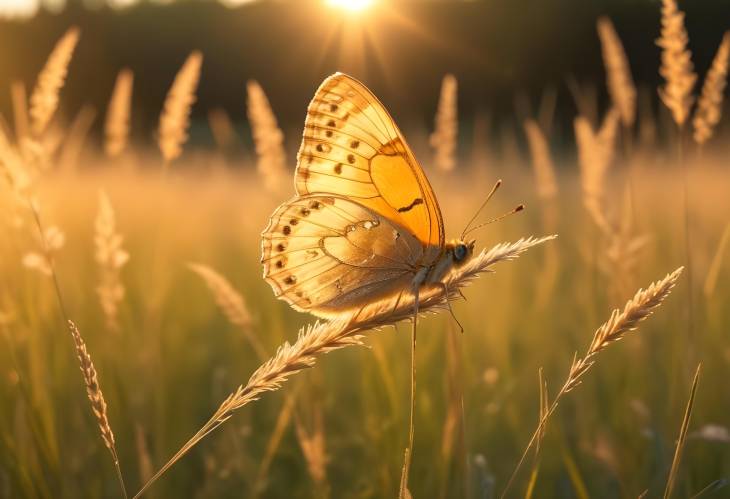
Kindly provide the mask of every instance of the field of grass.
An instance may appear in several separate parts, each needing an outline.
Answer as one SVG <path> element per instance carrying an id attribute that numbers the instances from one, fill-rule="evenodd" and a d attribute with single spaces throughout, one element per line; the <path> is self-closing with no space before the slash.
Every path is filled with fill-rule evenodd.
<path id="1" fill-rule="evenodd" d="M 448 237 L 456 237 L 499 177 L 504 183 L 479 220 L 494 217 L 524 202 L 527 210 L 474 232 L 477 251 L 530 236 L 559 235 L 530 248 L 515 261 L 498 261 L 452 302 L 454 318 L 446 311 L 419 319 L 414 456 L 406 498 L 478 498 L 507 497 L 726 497 L 730 465 L 730 400 L 724 380 L 730 366 L 730 254 L 730 176 L 723 130 L 705 147 L 693 143 L 688 125 L 679 139 L 668 112 L 619 126 L 619 111 L 607 111 L 599 126 L 584 115 L 575 123 L 578 146 L 556 154 L 544 121 L 526 121 L 502 147 L 486 134 L 457 148 L 456 79 L 445 78 L 431 150 L 423 132 L 406 130 L 440 201 Z M 293 161 L 284 159 L 281 134 L 260 86 L 249 83 L 249 112 L 258 163 L 225 152 L 226 118 L 210 118 L 218 149 L 186 146 L 190 107 L 200 73 L 201 55 L 195 52 L 178 75 L 166 103 L 158 136 L 161 154 L 146 144 L 127 144 L 129 75 L 120 79 L 109 112 L 117 126 L 105 125 L 106 155 L 87 139 L 83 116 L 68 126 L 53 117 L 77 35 L 72 29 L 51 57 L 27 106 L 15 86 L 15 130 L 0 122 L 0 336 L 0 497 L 123 497 L 120 478 L 131 498 L 272 355 L 316 321 L 276 299 L 261 274 L 260 235 L 274 209 L 293 195 Z M 336 343 L 330 352 L 288 364 L 255 399 L 223 413 L 218 429 L 202 437 L 145 491 L 144 497 L 389 498 L 398 496 L 409 425 L 411 375 L 409 322 L 362 332 L 366 348 Z M 687 111 L 681 87 L 661 94 L 673 117 Z M 656 141 L 638 132 L 650 125 L 661 132 Z M 527 446 L 526 458 L 513 483 L 509 480 Z M 701 363 L 701 377 L 695 386 L 692 377 Z M 611 314 L 632 299 L 623 315 Z M 285 347 L 271 366 L 292 350 Z M 533 431 L 542 437 L 528 447 Z"/>
<path id="2" fill-rule="evenodd" d="M 243 333 L 220 313 L 203 281 L 187 267 L 189 261 L 209 265 L 227 277 L 244 298 L 251 315 L 251 330 L 268 354 L 312 320 L 276 300 L 261 276 L 258 235 L 274 206 L 284 198 L 262 192 L 255 176 L 206 171 L 121 172 L 118 164 L 81 174 L 47 176 L 39 187 L 44 221 L 63 228 L 67 242 L 54 258 L 67 309 L 84 336 L 99 373 L 128 488 L 162 464 L 261 363 Z M 411 488 L 415 497 L 491 497 L 506 481 L 538 420 L 538 368 L 543 367 L 550 394 L 555 392 L 567 375 L 574 352 L 586 349 L 596 328 L 635 291 L 684 263 L 680 180 L 671 165 L 641 167 L 634 178 L 636 228 L 649 237 L 627 279 L 631 291 L 612 297 L 615 269 L 600 270 L 605 248 L 582 208 L 573 175 L 561 177 L 555 240 L 529 251 L 516 262 L 503 263 L 464 292 L 468 301 L 453 304 L 465 331 L 462 335 L 446 313 L 423 319 L 419 347 L 415 453 Z M 657 494 L 666 478 L 694 367 L 702 360 L 703 373 L 677 490 L 685 497 L 729 473 L 727 435 L 698 434 L 709 425 L 726 425 L 730 405 L 722 379 L 730 361 L 727 334 L 728 265 L 722 265 L 715 290 L 706 297 L 702 288 L 730 211 L 730 178 L 723 169 L 692 165 L 692 242 L 695 312 L 693 333 L 687 329 L 688 282 L 686 276 L 666 304 L 635 334 L 608 350 L 579 388 L 567 396 L 549 426 L 542 448 L 536 497 L 632 497 L 647 488 Z M 313 497 L 329 489 L 331 497 L 390 497 L 396 492 L 407 431 L 409 372 L 409 326 L 366 334 L 369 349 L 351 348 L 324 357 L 315 368 L 239 412 L 177 464 L 150 492 L 151 497 L 238 497 L 259 494 L 263 497 Z M 22 227 L 6 226 L 1 244 L 3 332 L 2 367 L 2 494 L 8 497 L 113 497 L 117 492 L 114 471 L 89 410 L 70 339 L 61 318 L 50 278 L 21 266 L 21 259 L 35 244 L 31 219 L 21 206 Z M 489 227 L 477 235 L 479 247 L 544 232 L 540 205 L 520 165 L 485 166 L 451 178 L 433 175 L 450 233 L 457 233 L 478 199 L 463 193 L 486 192 L 492 177 L 504 175 L 505 187 L 489 209 L 496 213 L 525 200 L 526 212 Z M 119 311 L 119 330 L 108 330 L 95 290 L 100 274 L 94 262 L 94 223 L 101 188 L 110 196 L 130 259 L 120 275 L 126 292 Z M 310 460 L 302 453 L 302 440 L 317 442 Z M 307 470 L 320 459 L 319 477 Z"/>

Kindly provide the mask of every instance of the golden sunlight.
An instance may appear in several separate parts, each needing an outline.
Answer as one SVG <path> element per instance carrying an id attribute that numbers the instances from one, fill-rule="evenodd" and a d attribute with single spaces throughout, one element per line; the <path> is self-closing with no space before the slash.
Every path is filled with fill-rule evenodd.
<path id="1" fill-rule="evenodd" d="M 38 0 L 0 0 L 0 18 L 23 18 L 32 17 L 39 9 L 40 5 Z"/>
<path id="2" fill-rule="evenodd" d="M 354 12 L 361 11 L 371 6 L 374 2 L 374 0 L 327 0 L 326 3 L 331 6 Z"/>

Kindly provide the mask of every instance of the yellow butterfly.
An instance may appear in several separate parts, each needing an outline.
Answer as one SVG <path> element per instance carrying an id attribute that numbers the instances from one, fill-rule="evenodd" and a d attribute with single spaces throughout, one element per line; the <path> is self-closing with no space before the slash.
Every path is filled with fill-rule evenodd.
<path id="1" fill-rule="evenodd" d="M 296 196 L 276 209 L 262 235 L 262 260 L 265 280 L 271 285 L 277 297 L 288 302 L 294 309 L 327 318 L 358 309 L 378 299 L 412 293 L 416 295 L 416 313 L 419 289 L 428 285 L 444 286 L 441 279 L 453 268 L 466 262 L 473 253 L 474 241 L 456 240 L 446 243 L 440 208 L 428 180 L 394 121 L 379 100 L 361 83 L 348 75 L 336 73 L 323 81 L 308 108 L 295 176 Z"/>

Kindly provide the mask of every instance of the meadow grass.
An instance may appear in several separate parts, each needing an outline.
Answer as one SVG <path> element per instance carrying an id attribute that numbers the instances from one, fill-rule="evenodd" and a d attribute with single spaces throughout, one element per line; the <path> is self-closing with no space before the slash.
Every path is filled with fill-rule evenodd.
<path id="1" fill-rule="evenodd" d="M 194 170 L 183 163 L 163 179 L 156 173 L 106 165 L 80 174 L 48 174 L 39 185 L 43 219 L 64 229 L 67 242 L 54 259 L 69 313 L 82 332 L 100 379 L 128 488 L 137 490 L 145 459 L 158 468 L 261 363 L 242 329 L 229 323 L 203 281 L 188 268 L 191 261 L 215 268 L 244 297 L 254 334 L 269 354 L 311 320 L 276 300 L 260 275 L 258 235 L 278 200 L 257 187 L 257 178 L 247 174 Z M 533 381 L 542 365 L 551 394 L 556 392 L 577 350 L 585 349 L 593 331 L 619 303 L 610 295 L 610 273 L 602 272 L 594 252 L 595 226 L 582 206 L 580 184 L 572 174 L 562 174 L 555 244 L 561 268 L 544 302 L 538 301 L 547 247 L 538 248 L 464 291 L 468 301 L 453 304 L 466 333 L 461 335 L 446 314 L 422 319 L 419 327 L 417 433 L 410 487 L 414 497 L 427 497 L 436 489 L 445 497 L 483 497 L 486 489 L 503 486 L 538 420 L 539 396 Z M 638 334 L 604 354 L 580 389 L 560 403 L 542 445 L 538 487 L 548 495 L 572 495 L 583 485 L 592 497 L 638 496 L 644 489 L 663 491 L 694 365 L 702 359 L 705 383 L 700 386 L 675 490 L 685 496 L 728 474 L 726 443 L 696 437 L 698 427 L 725 423 L 728 404 L 719 380 L 730 359 L 726 336 L 729 266 L 721 265 L 713 294 L 701 300 L 696 337 L 687 337 L 681 293 L 671 298 Z M 98 437 L 48 277 L 21 267 L 21 258 L 33 244 L 27 228 L 8 225 L 0 242 L 2 283 L 2 411 L 2 490 L 13 496 L 106 497 L 119 494 L 115 472 Z M 407 324 L 366 338 L 371 349 L 348 349 L 319 360 L 316 370 L 284 389 L 298 393 L 297 414 L 321 406 L 327 481 L 331 497 L 391 497 L 397 490 L 407 432 L 409 372 Z M 259 497 L 312 497 L 316 490 L 294 424 L 285 428 L 264 477 L 257 476 L 286 397 L 277 392 L 242 410 L 176 465 L 150 491 L 150 497 L 238 497 L 257 483 Z M 540 205 L 526 181 L 528 166 L 492 164 L 480 172 L 447 178 L 431 175 L 451 233 L 457 233 L 473 205 L 462 192 L 489 189 L 491 177 L 504 176 L 505 187 L 489 210 L 499 214 L 519 200 L 528 205 L 526 212 L 478 233 L 480 247 L 543 232 Z M 680 205 L 674 201 L 682 180 L 675 172 L 648 163 L 638 175 L 636 208 L 642 230 L 651 237 L 630 277 L 635 290 L 683 263 Z M 94 265 L 94 225 L 101 187 L 115 208 L 117 229 L 131 258 L 120 274 L 126 292 L 118 310 L 119 331 L 109 331 L 96 289 L 101 270 Z M 708 273 L 730 210 L 730 180 L 724 170 L 705 164 L 693 167 L 691 181 L 704 192 L 693 213 L 696 276 Z M 450 453 L 442 450 L 454 375 L 463 400 Z M 449 341 L 457 355 L 444 356 Z"/>
<path id="2" fill-rule="evenodd" d="M 635 130 L 637 93 L 619 34 L 607 18 L 597 21 L 613 108 L 600 115 L 589 94 L 572 84 L 580 114 L 575 121 L 577 159 L 551 150 L 555 93 L 546 91 L 537 118 L 522 117 L 530 161 L 523 161 L 514 136 L 505 136 L 511 146 L 494 155 L 493 143 L 475 135 L 471 164 L 459 155 L 456 77 L 445 76 L 433 133 L 416 148 L 426 167 L 447 221 L 447 235 L 456 235 L 497 177 L 507 186 L 487 209 L 496 214 L 526 202 L 527 212 L 479 230 L 476 256 L 444 278 L 449 295 L 423 289 L 418 352 L 407 322 L 412 313 L 412 299 L 385 299 L 329 322 L 315 322 L 278 301 L 261 277 L 259 232 L 290 186 L 284 138 L 264 90 L 254 81 L 248 82 L 248 109 L 258 161 L 228 169 L 227 147 L 236 131 L 224 110 L 211 110 L 208 117 L 218 150 L 192 149 L 187 143 L 203 55 L 194 50 L 174 79 L 160 115 L 157 154 L 130 140 L 129 121 L 133 74 L 122 70 L 112 93 L 105 123 L 105 158 L 84 147 L 96 113 L 84 106 L 68 126 L 54 116 L 80 31 L 71 27 L 52 52 L 27 103 L 24 83 L 13 82 L 14 135 L 0 121 L 0 164 L 3 177 L 0 255 L 0 330 L 6 348 L 0 350 L 0 497 L 126 497 L 126 489 L 148 497 L 479 497 L 653 497 L 706 497 L 725 488 L 728 471 L 728 402 L 721 379 L 730 362 L 727 253 L 730 180 L 723 158 L 727 148 L 708 142 L 718 131 L 729 54 L 726 34 L 709 71 L 693 117 L 697 147 L 686 151 L 682 134 L 694 108 L 696 82 L 683 15 L 673 0 L 663 0 L 661 37 L 663 86 L 659 94 L 675 124 L 641 116 L 638 127 L 674 131 L 666 149 Z M 540 244 L 517 263 L 491 268 Z M 450 314 L 427 314 L 445 309 L 449 298 L 463 334 Z M 346 349 L 323 358 L 325 353 L 365 343 L 370 349 Z M 676 283 L 685 291 L 663 303 Z M 488 280 L 473 278 L 498 269 Z M 620 347 L 605 348 L 625 336 Z"/>

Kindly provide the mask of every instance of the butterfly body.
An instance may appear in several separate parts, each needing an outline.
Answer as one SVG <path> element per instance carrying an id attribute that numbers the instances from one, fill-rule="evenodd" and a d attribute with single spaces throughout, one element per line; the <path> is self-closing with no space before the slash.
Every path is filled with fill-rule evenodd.
<path id="1" fill-rule="evenodd" d="M 442 282 L 444 277 L 453 269 L 465 263 L 473 253 L 474 245 L 474 241 L 467 242 L 455 240 L 446 244 L 439 257 L 431 266 L 427 267 L 427 271 L 423 275 L 423 284 L 437 284 Z M 419 279 L 415 279 L 414 286 L 418 285 Z"/>
<path id="2" fill-rule="evenodd" d="M 323 82 L 309 106 L 295 176 L 296 196 L 276 209 L 262 235 L 262 260 L 265 278 L 277 295 L 297 310 L 328 318 L 363 306 L 379 299 L 418 292 L 423 286 L 439 285 L 446 273 L 470 257 L 474 246 L 460 241 L 445 243 L 443 221 L 437 201 L 424 173 L 394 122 L 378 99 L 361 83 L 346 75 L 337 73 Z"/>

